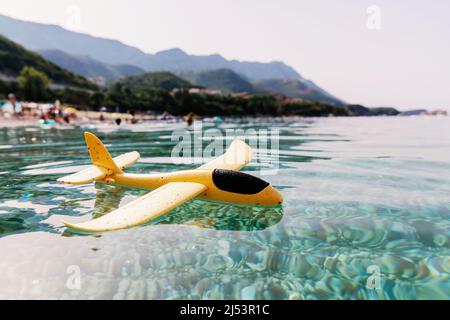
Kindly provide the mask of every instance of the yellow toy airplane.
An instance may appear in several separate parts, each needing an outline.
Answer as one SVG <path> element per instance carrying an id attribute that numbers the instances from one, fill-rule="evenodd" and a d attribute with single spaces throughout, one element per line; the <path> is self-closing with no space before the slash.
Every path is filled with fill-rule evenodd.
<path id="1" fill-rule="evenodd" d="M 139 152 L 132 152 L 121 155 L 113 159 L 99 138 L 89 132 L 85 132 L 85 139 L 93 165 L 86 169 L 74 174 L 57 179 L 58 182 L 68 184 L 83 184 L 95 181 L 101 181 L 107 183 L 125 185 L 155 190 L 99 218 L 87 222 L 76 224 L 64 221 L 65 226 L 83 231 L 96 232 L 112 231 L 137 226 L 157 218 L 185 202 L 195 197 L 239 204 L 268 206 L 279 205 L 283 202 L 281 194 L 268 183 L 256 177 L 236 171 L 239 170 L 250 162 L 252 157 L 252 150 L 247 144 L 238 139 L 234 140 L 225 154 L 206 164 L 194 170 L 187 170 L 170 173 L 150 174 L 138 174 L 124 173 L 123 169 L 132 165 L 140 158 Z"/>

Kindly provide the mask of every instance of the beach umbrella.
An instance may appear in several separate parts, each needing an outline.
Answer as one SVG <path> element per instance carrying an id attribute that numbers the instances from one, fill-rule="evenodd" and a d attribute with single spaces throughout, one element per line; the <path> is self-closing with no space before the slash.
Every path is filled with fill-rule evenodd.
<path id="1" fill-rule="evenodd" d="M 67 113 L 76 113 L 77 111 L 76 109 L 72 107 L 69 107 L 65 109 L 64 112 Z"/>

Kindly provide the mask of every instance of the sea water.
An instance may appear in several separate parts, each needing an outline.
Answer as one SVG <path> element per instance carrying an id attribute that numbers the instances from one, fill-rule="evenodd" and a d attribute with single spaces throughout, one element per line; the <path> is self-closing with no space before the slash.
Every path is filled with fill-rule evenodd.
<path id="1" fill-rule="evenodd" d="M 157 221 L 128 230 L 92 235 L 67 231 L 60 220 L 82 221 L 101 216 L 147 192 L 143 190 L 102 184 L 71 186 L 56 184 L 56 178 L 78 171 L 90 163 L 82 134 L 84 130 L 90 130 L 102 138 L 113 156 L 135 150 L 140 152 L 141 160 L 127 171 L 136 173 L 163 172 L 194 168 L 200 164 L 174 164 L 171 153 L 176 142 L 171 141 L 172 131 L 185 127 L 183 123 L 166 124 L 152 122 L 115 128 L 102 125 L 46 130 L 35 127 L 0 130 L 0 298 L 63 299 L 450 299 L 450 117 L 382 117 L 378 118 L 340 118 L 227 121 L 215 127 L 221 130 L 239 128 L 280 128 L 278 159 L 278 174 L 262 176 L 282 192 L 285 202 L 281 208 L 253 208 L 194 199 L 177 208 Z M 244 169 L 258 176 L 262 164 L 255 162 Z"/>

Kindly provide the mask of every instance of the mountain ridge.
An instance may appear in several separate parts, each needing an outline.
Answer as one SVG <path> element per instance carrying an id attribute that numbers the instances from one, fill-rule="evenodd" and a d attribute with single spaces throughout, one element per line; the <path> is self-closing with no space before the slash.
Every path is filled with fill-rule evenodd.
<path id="1" fill-rule="evenodd" d="M 18 44 L 0 35 L 0 73 L 13 79 L 18 76 L 24 67 L 32 67 L 39 71 L 44 73 L 56 84 L 60 84 L 78 87 L 88 89 L 96 89 L 95 85 L 84 78 L 76 75 L 68 71 L 45 59 L 38 54 L 27 50 Z"/>
<path id="2" fill-rule="evenodd" d="M 0 33 L 12 40 L 22 45 L 28 49 L 36 51 L 52 49 L 60 50 L 75 55 L 87 55 L 96 60 L 109 64 L 130 64 L 149 71 L 190 71 L 195 66 L 194 71 L 223 68 L 230 69 L 254 80 L 274 78 L 283 78 L 302 79 L 299 73 L 289 66 L 280 61 L 265 62 L 241 61 L 235 59 L 228 60 L 218 54 L 208 55 L 190 55 L 178 48 L 165 50 L 151 54 L 117 40 L 104 38 L 67 30 L 60 26 L 25 21 L 9 17 L 4 15 L 0 15 Z M 186 58 L 180 60 L 180 56 Z"/>
<path id="3" fill-rule="evenodd" d="M 323 91 L 320 87 L 314 87 L 314 83 L 306 83 L 299 80 L 294 80 L 286 79 L 282 80 L 276 79 L 271 79 L 267 80 L 263 80 L 257 81 L 252 82 L 255 88 L 260 91 L 276 92 L 290 98 L 317 101 L 324 103 L 327 103 L 335 105 L 340 105 L 344 104 L 342 101 L 328 93 Z"/>
<path id="4" fill-rule="evenodd" d="M 146 71 L 136 66 L 123 64 L 119 65 L 110 65 L 94 59 L 86 55 L 80 55 L 74 56 L 60 50 L 49 49 L 47 50 L 41 50 L 37 52 L 46 59 L 53 62 L 61 67 L 81 76 L 91 79 L 97 77 L 101 77 L 108 81 L 115 80 L 127 76 L 142 73 Z"/>
<path id="5" fill-rule="evenodd" d="M 175 74 L 180 77 L 194 84 L 202 87 L 206 87 L 212 89 L 220 90 L 224 93 L 228 94 L 231 93 L 244 92 L 251 93 L 255 92 L 255 89 L 251 83 L 238 74 L 233 71 L 229 69 L 217 69 L 213 70 L 200 71 L 194 72 L 195 71 L 186 72 L 176 72 Z"/>
<path id="6" fill-rule="evenodd" d="M 0 15 L 0 33 L 32 50 L 38 51 L 59 50 L 71 56 L 87 56 L 93 60 L 85 61 L 72 61 L 72 65 L 77 65 L 81 68 L 71 66 L 68 62 L 69 58 L 59 60 L 53 57 L 52 61 L 57 64 L 74 72 L 90 78 L 101 75 L 107 80 L 115 80 L 123 76 L 137 73 L 137 69 L 141 69 L 146 72 L 168 71 L 176 74 L 194 72 L 203 72 L 220 69 L 228 69 L 236 73 L 245 80 L 253 84 L 266 81 L 265 90 L 280 86 L 274 83 L 286 80 L 294 81 L 299 89 L 303 84 L 316 93 L 320 93 L 321 99 L 342 103 L 342 101 L 329 93 L 310 80 L 305 79 L 294 69 L 281 61 L 262 62 L 242 61 L 236 59 L 228 60 L 216 53 L 209 55 L 191 55 L 179 48 L 172 48 L 151 54 L 117 40 L 109 39 L 71 31 L 67 30 L 60 26 L 24 21 Z M 120 65 L 134 66 L 136 71 L 123 74 L 117 70 Z M 86 64 L 91 65 L 93 69 L 98 69 L 97 74 L 92 74 L 90 70 L 81 71 Z M 298 92 L 293 94 L 292 90 L 287 96 L 292 97 L 299 97 Z M 288 88 L 281 88 L 279 93 L 289 92 Z M 314 99 L 318 97 L 317 95 L 308 95 Z M 273 85 L 266 86 L 271 80 Z"/>

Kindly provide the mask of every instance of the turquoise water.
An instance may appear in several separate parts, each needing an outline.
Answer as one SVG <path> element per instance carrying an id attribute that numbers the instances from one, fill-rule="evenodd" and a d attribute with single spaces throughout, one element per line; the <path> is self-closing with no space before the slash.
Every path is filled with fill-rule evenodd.
<path id="1" fill-rule="evenodd" d="M 158 221 L 142 227 L 98 235 L 81 235 L 66 231 L 59 220 L 83 221 L 106 213 L 146 192 L 142 190 L 102 185 L 65 186 L 55 183 L 56 178 L 79 170 L 90 162 L 82 137 L 83 130 L 88 129 L 101 136 L 113 155 L 134 150 L 141 152 L 141 161 L 127 170 L 131 172 L 155 172 L 194 168 L 199 164 L 173 164 L 170 156 L 174 143 L 169 139 L 173 130 L 183 128 L 183 124 L 142 124 L 120 128 L 92 125 L 86 128 L 43 130 L 36 128 L 0 129 L 0 298 L 89 299 L 414 299 L 450 299 L 450 118 L 444 117 L 406 118 L 336 118 L 297 120 L 268 120 L 228 122 L 217 128 L 280 128 L 280 165 L 277 175 L 261 176 L 281 190 L 285 200 L 282 208 L 252 208 L 195 200 L 189 201 Z M 257 175 L 264 163 L 253 163 L 244 170 Z"/>

